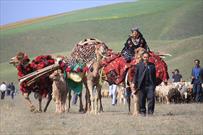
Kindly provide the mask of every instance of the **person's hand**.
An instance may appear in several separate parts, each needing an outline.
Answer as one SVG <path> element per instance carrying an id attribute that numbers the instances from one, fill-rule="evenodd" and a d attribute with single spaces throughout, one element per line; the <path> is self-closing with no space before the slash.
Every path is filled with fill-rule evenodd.
<path id="1" fill-rule="evenodd" d="M 168 85 L 168 81 L 166 79 L 164 82 L 164 85 Z"/>
<path id="2" fill-rule="evenodd" d="M 132 93 L 133 94 L 135 95 L 137 93 L 138 89 L 136 88 L 134 83 L 132 83 L 130 87 L 131 87 Z"/>

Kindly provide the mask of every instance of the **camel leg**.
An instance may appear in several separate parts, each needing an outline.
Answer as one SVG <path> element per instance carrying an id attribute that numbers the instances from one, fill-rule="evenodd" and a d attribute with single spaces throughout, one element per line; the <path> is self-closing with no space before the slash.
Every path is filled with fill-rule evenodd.
<path id="1" fill-rule="evenodd" d="M 61 102 L 59 100 L 59 113 L 61 113 Z"/>
<path id="2" fill-rule="evenodd" d="M 90 90 L 90 95 L 91 107 L 91 112 L 89 113 L 94 113 L 94 110 L 95 106 L 94 101 L 93 90 L 94 89 Z"/>
<path id="3" fill-rule="evenodd" d="M 38 99 L 39 103 L 39 112 L 42 112 L 42 96 L 40 95 Z"/>
<path id="4" fill-rule="evenodd" d="M 90 95 L 89 89 L 86 89 L 86 93 L 85 98 L 86 99 L 85 110 L 86 112 L 90 112 L 91 108 L 91 104 Z"/>
<path id="5" fill-rule="evenodd" d="M 137 93 L 135 94 L 133 94 L 133 98 L 134 106 L 133 116 L 138 116 L 139 112 L 139 94 Z"/>
<path id="6" fill-rule="evenodd" d="M 92 82 L 91 81 L 87 81 L 88 91 L 89 89 L 90 100 L 90 104 L 88 104 L 88 106 L 89 108 L 91 103 L 91 108 L 90 113 L 94 113 L 94 106 L 95 108 L 94 103 L 94 96 L 93 91 L 94 93 L 94 87 Z"/>
<path id="7" fill-rule="evenodd" d="M 84 112 L 82 100 L 82 91 L 79 95 L 79 101 L 80 99 L 79 108 L 79 112 Z"/>
<path id="8" fill-rule="evenodd" d="M 64 91 L 61 95 L 61 109 L 62 113 L 64 113 L 66 109 L 65 110 L 66 106 L 65 108 L 67 96 L 67 92 Z"/>
<path id="9" fill-rule="evenodd" d="M 99 99 L 97 94 L 96 93 L 95 100 L 95 114 L 98 114 L 98 101 Z"/>
<path id="10" fill-rule="evenodd" d="M 58 100 L 56 100 L 56 109 L 55 113 L 59 113 L 60 109 L 60 104 Z"/>
<path id="11" fill-rule="evenodd" d="M 33 105 L 29 97 L 29 93 L 24 93 L 23 95 L 25 98 L 26 103 L 27 103 L 30 108 L 30 111 L 33 112 L 36 110 L 35 106 Z"/>
<path id="12" fill-rule="evenodd" d="M 67 109 L 68 113 L 70 110 L 71 98 L 71 90 L 69 88 L 68 93 L 68 111 Z"/>
<path id="13" fill-rule="evenodd" d="M 101 89 L 101 85 L 99 88 L 98 94 L 98 98 L 100 103 L 100 107 L 99 112 L 103 112 L 102 100 Z"/>
<path id="14" fill-rule="evenodd" d="M 130 87 L 127 87 L 126 89 L 127 97 L 126 95 L 128 106 L 128 112 L 130 115 L 130 112 L 131 108 L 130 110 L 131 102 L 131 92 Z"/>
<path id="15" fill-rule="evenodd" d="M 168 96 L 165 96 L 166 100 L 166 103 L 169 104 L 170 104 L 170 102 Z"/>
<path id="16" fill-rule="evenodd" d="M 86 89 L 85 100 L 86 101 L 85 106 L 85 112 L 88 112 L 86 111 L 90 112 L 90 94 L 89 89 L 87 84 L 87 80 L 84 79 L 83 82 Z"/>
<path id="17" fill-rule="evenodd" d="M 67 99 L 67 91 L 66 91 L 64 96 L 63 97 L 64 101 L 63 99 L 64 109 L 64 113 L 67 109 L 67 105 L 66 107 L 67 103 L 66 105 Z"/>
<path id="18" fill-rule="evenodd" d="M 62 101 L 61 103 L 61 113 L 65 112 L 64 111 L 64 105 Z"/>
<path id="19" fill-rule="evenodd" d="M 61 103 L 61 113 L 64 113 L 65 112 L 65 108 L 63 100 Z"/>
<path id="20" fill-rule="evenodd" d="M 85 102 L 86 100 L 85 107 L 85 111 L 88 112 L 86 111 L 90 112 L 90 105 L 91 107 L 90 102 L 91 102 L 90 99 L 90 94 L 89 89 L 86 89 Z"/>
<path id="21" fill-rule="evenodd" d="M 96 89 L 95 98 L 94 102 L 95 100 L 95 114 L 98 114 L 98 102 L 100 101 L 101 102 L 101 97 L 100 99 L 101 91 L 101 86 L 100 85 L 96 85 Z M 101 104 L 100 105 L 100 110 L 101 108 Z"/>
<path id="22" fill-rule="evenodd" d="M 51 102 L 52 98 L 51 92 L 52 94 L 51 90 L 48 94 L 48 99 L 44 109 L 44 112 L 46 112 L 50 102 Z"/>

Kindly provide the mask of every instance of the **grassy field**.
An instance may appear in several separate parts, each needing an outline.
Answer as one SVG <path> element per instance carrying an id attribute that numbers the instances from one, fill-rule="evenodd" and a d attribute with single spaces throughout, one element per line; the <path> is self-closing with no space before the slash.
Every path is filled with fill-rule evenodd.
<path id="1" fill-rule="evenodd" d="M 120 51 L 130 32 L 130 28 L 135 25 L 139 26 L 151 49 L 157 51 L 163 51 L 172 54 L 173 56 L 165 60 L 169 66 L 169 72 L 176 68 L 179 68 L 185 80 L 189 80 L 194 58 L 198 58 L 203 62 L 203 13 L 203 0 L 180 0 L 176 1 L 164 0 L 138 0 L 140 1 L 122 3 L 76 11 L 56 15 L 24 21 L 0 27 L 0 81 L 7 80 L 5 81 L 16 80 L 16 72 L 14 68 L 8 65 L 8 62 L 10 58 L 20 51 L 24 51 L 32 58 L 38 55 L 45 54 L 68 54 L 76 43 L 85 38 L 91 37 L 95 37 L 105 42 L 111 48 L 117 51 Z"/>
<path id="2" fill-rule="evenodd" d="M 154 116 L 148 117 L 140 117 L 142 116 L 135 117 L 128 115 L 127 110 L 127 106 L 122 104 L 118 104 L 117 106 L 111 106 L 111 102 L 110 98 L 103 98 L 104 112 L 97 115 L 83 114 L 78 113 L 79 104 L 71 107 L 71 111 L 61 115 L 54 114 L 55 109 L 55 105 L 53 101 L 51 103 L 46 113 L 31 113 L 27 107 L 22 96 L 18 94 L 13 101 L 8 97 L 4 100 L 0 100 L 0 134 L 3 135 L 70 135 L 113 135 L 177 135 L 203 135 L 203 104 L 172 104 L 168 105 L 164 104 L 156 104 Z M 33 102 L 37 105 L 37 101 Z"/>

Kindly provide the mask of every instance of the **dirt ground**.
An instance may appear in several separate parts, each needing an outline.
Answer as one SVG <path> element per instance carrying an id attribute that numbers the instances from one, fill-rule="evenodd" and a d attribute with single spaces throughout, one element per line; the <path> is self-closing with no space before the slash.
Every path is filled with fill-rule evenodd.
<path id="1" fill-rule="evenodd" d="M 54 113 L 55 109 L 54 102 L 52 101 L 46 113 L 31 113 L 27 107 L 21 94 L 18 94 L 13 101 L 9 96 L 4 100 L 0 100 L 0 135 L 203 135 L 203 104 L 173 104 L 169 105 L 163 104 L 156 104 L 155 112 L 154 116 L 142 117 L 135 117 L 128 115 L 127 110 L 127 105 L 119 104 L 115 106 L 111 105 L 111 98 L 103 98 L 104 112 L 97 115 L 87 114 L 82 114 L 78 112 L 78 105 L 72 106 L 71 111 L 67 113 L 59 115 Z M 37 105 L 37 101 L 33 102 Z"/>

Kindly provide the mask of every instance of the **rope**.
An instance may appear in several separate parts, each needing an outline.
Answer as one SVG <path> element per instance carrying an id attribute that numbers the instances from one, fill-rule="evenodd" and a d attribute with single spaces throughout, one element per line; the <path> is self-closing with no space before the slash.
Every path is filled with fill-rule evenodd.
<path id="1" fill-rule="evenodd" d="M 101 78 L 106 78 L 106 76 L 103 71 L 104 69 L 104 67 L 102 67 L 99 72 L 99 84 L 102 85 L 103 85 L 104 81 L 105 80 Z"/>

